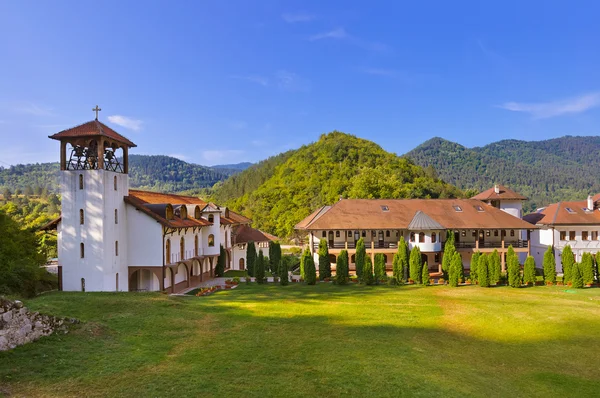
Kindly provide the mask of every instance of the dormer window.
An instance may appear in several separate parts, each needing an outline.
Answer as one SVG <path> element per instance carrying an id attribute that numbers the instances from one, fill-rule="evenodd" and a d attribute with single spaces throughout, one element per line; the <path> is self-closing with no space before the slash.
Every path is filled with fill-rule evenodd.
<path id="1" fill-rule="evenodd" d="M 174 214 L 172 205 L 171 204 L 167 204 L 165 210 L 165 216 L 167 220 L 171 220 L 174 218 Z"/>
<path id="2" fill-rule="evenodd" d="M 199 206 L 196 206 L 194 210 L 194 218 L 196 219 L 200 219 L 201 217 L 201 210 Z"/>
<path id="3" fill-rule="evenodd" d="M 565 210 L 570 214 L 576 214 L 576 213 L 572 208 L 568 207 L 566 207 Z"/>
<path id="4" fill-rule="evenodd" d="M 454 210 L 457 212 L 461 212 L 463 211 L 461 207 L 462 206 L 454 205 L 453 206 Z"/>
<path id="5" fill-rule="evenodd" d="M 482 206 L 478 205 L 474 207 L 476 208 L 475 209 L 479 212 L 484 212 L 484 210 Z"/>
<path id="6" fill-rule="evenodd" d="M 187 219 L 187 207 L 184 205 L 183 204 L 180 208 L 180 215 L 181 219 Z"/>
<path id="7" fill-rule="evenodd" d="M 593 213 L 593 210 L 586 207 L 582 208 L 582 209 L 585 213 L 589 214 Z"/>
<path id="8" fill-rule="evenodd" d="M 389 212 L 389 207 L 386 205 L 381 205 L 381 208 L 383 212 Z"/>

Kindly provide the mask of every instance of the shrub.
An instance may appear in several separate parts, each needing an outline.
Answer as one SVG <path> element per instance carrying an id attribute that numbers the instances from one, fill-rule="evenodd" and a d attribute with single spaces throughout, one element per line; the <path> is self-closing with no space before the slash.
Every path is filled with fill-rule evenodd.
<path id="1" fill-rule="evenodd" d="M 448 272 L 449 278 L 449 284 L 453 287 L 457 287 L 460 282 L 460 274 L 462 266 L 462 260 L 459 252 L 454 252 L 452 261 Z"/>
<path id="2" fill-rule="evenodd" d="M 348 283 L 349 277 L 348 258 L 348 254 L 347 250 L 342 250 L 337 258 L 336 265 L 336 273 L 335 280 L 337 284 L 343 285 Z"/>
<path id="3" fill-rule="evenodd" d="M 552 284 L 556 282 L 555 260 L 553 247 L 549 245 L 544 255 L 543 264 L 544 278 L 547 283 L 552 283 Z"/>
<path id="4" fill-rule="evenodd" d="M 500 281 L 501 275 L 501 259 L 498 252 L 495 248 L 493 252 L 488 259 L 488 268 L 489 272 L 488 272 L 490 284 L 496 284 Z"/>
<path id="5" fill-rule="evenodd" d="M 511 287 L 517 288 L 521 286 L 521 282 L 520 265 L 517 256 L 513 252 L 512 256 L 508 256 L 508 282 Z M 512 249 L 512 246 L 509 246 L 509 250 Z"/>
<path id="6" fill-rule="evenodd" d="M 571 248 L 568 243 L 563 249 L 561 259 L 563 275 L 563 281 L 565 284 L 572 281 L 572 272 L 573 266 L 575 262 L 575 258 Z"/>
<path id="7" fill-rule="evenodd" d="M 365 265 L 366 250 L 363 238 L 361 237 L 357 242 L 356 246 L 355 261 L 356 273 L 357 277 L 361 278 L 362 272 Z"/>
<path id="8" fill-rule="evenodd" d="M 331 268 L 329 256 L 328 246 L 326 241 L 322 239 L 319 244 L 318 256 L 319 272 L 319 279 L 322 280 L 331 276 Z"/>
<path id="9" fill-rule="evenodd" d="M 535 285 L 536 279 L 535 261 L 534 257 L 530 256 L 528 256 L 524 264 L 524 270 L 523 274 L 524 283 L 527 284 L 531 283 L 531 284 Z"/>
<path id="10" fill-rule="evenodd" d="M 393 256 L 393 278 L 396 280 L 397 284 L 404 282 L 406 277 L 405 275 L 408 268 L 408 246 L 406 242 L 403 237 L 400 237 L 397 253 Z"/>
<path id="11" fill-rule="evenodd" d="M 255 244 L 252 240 L 248 244 L 246 254 L 246 263 L 248 276 L 253 277 L 255 276 L 255 265 L 257 260 L 257 256 Z"/>
<path id="12" fill-rule="evenodd" d="M 263 284 L 265 279 L 265 265 L 266 263 L 264 255 L 262 250 L 259 250 L 258 257 L 256 262 L 256 266 L 255 273 L 256 282 L 260 284 Z"/>
<path id="13" fill-rule="evenodd" d="M 425 262 L 422 267 L 421 282 L 424 285 L 428 285 L 429 283 L 429 273 L 428 266 L 427 262 Z"/>
<path id="14" fill-rule="evenodd" d="M 305 258 L 304 264 L 305 280 L 308 285 L 315 285 L 317 280 L 316 273 L 316 269 L 313 257 L 309 256 Z"/>
<path id="15" fill-rule="evenodd" d="M 473 254 L 471 261 L 470 268 L 470 278 L 472 283 L 476 283 L 477 279 L 477 268 L 481 254 L 478 251 Z"/>
<path id="16" fill-rule="evenodd" d="M 477 269 L 479 285 L 482 287 L 490 287 L 489 270 L 489 264 L 490 256 L 484 254 L 480 256 Z"/>
<path id="17" fill-rule="evenodd" d="M 362 280 L 366 285 L 370 285 L 373 284 L 373 265 L 370 256 L 366 256 L 364 262 L 364 266 L 362 272 Z"/>
<path id="18" fill-rule="evenodd" d="M 384 254 L 380 253 L 379 253 L 375 255 L 374 274 L 375 284 L 379 284 L 380 281 L 385 280 L 386 276 L 386 258 Z"/>
<path id="19" fill-rule="evenodd" d="M 420 250 L 418 246 L 414 246 L 410 254 L 410 278 L 416 283 L 420 281 L 421 277 L 422 259 Z"/>
<path id="20" fill-rule="evenodd" d="M 585 284 L 592 284 L 594 280 L 594 276 L 593 259 L 591 254 L 586 252 L 582 256 L 582 260 L 580 266 L 580 271 L 582 275 L 584 285 Z"/>
<path id="21" fill-rule="evenodd" d="M 578 262 L 573 264 L 571 277 L 572 275 L 572 287 L 575 288 L 583 288 L 584 283 L 582 274 L 581 270 L 581 266 Z"/>
<path id="22" fill-rule="evenodd" d="M 224 273 L 225 269 L 226 257 L 226 253 L 224 248 L 221 244 L 220 247 L 220 252 L 215 269 L 215 276 L 218 277 L 222 277 Z"/>
<path id="23" fill-rule="evenodd" d="M 269 264 L 270 270 L 273 275 L 278 275 L 282 257 L 281 247 L 279 242 L 270 242 L 269 247 Z"/>
<path id="24" fill-rule="evenodd" d="M 300 259 L 300 273 L 301 279 L 305 279 L 305 263 L 307 258 L 312 258 L 312 256 L 310 252 L 310 249 L 307 247 L 302 254 L 301 258 Z"/>

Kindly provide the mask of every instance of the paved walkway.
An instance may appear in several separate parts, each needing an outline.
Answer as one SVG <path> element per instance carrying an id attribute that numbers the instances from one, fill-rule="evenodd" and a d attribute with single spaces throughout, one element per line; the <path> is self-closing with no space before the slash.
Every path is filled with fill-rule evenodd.
<path id="1" fill-rule="evenodd" d="M 209 279 L 192 286 L 172 295 L 184 295 L 189 292 L 195 289 L 204 287 L 219 286 L 225 286 L 225 281 L 233 279 L 232 277 L 218 277 L 216 278 Z M 245 282 L 245 277 L 240 277 L 240 284 Z M 273 277 L 268 277 L 266 282 L 273 282 Z M 293 275 L 292 278 L 299 280 L 301 278 L 297 275 Z M 255 278 L 251 278 L 251 282 L 255 282 Z"/>

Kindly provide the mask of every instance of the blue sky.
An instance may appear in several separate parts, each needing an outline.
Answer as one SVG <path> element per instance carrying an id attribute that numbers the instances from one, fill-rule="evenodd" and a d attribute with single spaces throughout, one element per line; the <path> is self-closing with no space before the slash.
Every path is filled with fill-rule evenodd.
<path id="1" fill-rule="evenodd" d="M 600 2 L 501 1 L 440 2 L 262 1 L 36 1 L 0 1 L 0 159 L 1 165 L 58 160 L 58 144 L 46 136 L 94 118 L 92 109 L 97 103 L 103 109 L 99 118 L 139 145 L 132 153 L 173 155 L 193 163 L 208 164 L 254 161 L 317 140 L 320 134 L 336 129 L 375 141 L 387 150 L 402 154 L 433 136 L 440 136 L 470 147 L 508 138 L 538 140 L 567 135 L 598 135 L 600 118 L 600 23 Z"/>

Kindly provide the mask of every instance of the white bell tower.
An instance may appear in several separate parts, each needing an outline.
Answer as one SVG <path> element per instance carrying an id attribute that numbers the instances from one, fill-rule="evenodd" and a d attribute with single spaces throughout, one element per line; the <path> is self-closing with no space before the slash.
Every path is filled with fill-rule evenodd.
<path id="1" fill-rule="evenodd" d="M 126 206 L 123 199 L 129 192 L 128 167 L 128 149 L 137 145 L 97 120 L 100 109 L 96 106 L 96 119 L 78 126 L 60 132 L 49 137 L 60 141 L 60 185 L 62 200 L 62 213 L 58 233 L 59 279 L 63 291 L 128 291 L 128 283 Z"/>

